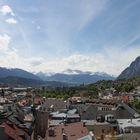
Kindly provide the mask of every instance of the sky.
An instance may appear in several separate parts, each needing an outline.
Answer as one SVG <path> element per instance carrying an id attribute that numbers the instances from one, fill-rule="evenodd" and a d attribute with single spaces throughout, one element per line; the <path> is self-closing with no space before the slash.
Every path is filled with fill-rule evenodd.
<path id="1" fill-rule="evenodd" d="M 0 0 L 0 67 L 19 68 L 32 72 L 60 72 L 69 69 L 75 69 L 84 71 L 103 72 L 116 76 L 120 74 L 122 70 L 129 66 L 131 62 L 135 60 L 136 57 L 140 56 L 140 0 Z"/>

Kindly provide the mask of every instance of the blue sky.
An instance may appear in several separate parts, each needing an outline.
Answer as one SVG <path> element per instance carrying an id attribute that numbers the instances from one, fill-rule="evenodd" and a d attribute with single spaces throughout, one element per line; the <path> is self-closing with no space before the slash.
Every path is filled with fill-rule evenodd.
<path id="1" fill-rule="evenodd" d="M 140 20 L 139 16 L 140 14 L 140 0 L 66 0 L 0 0 L 0 66 L 8 67 L 12 68 L 17 67 L 33 72 L 37 72 L 41 71 L 46 72 L 60 72 L 68 68 L 86 71 L 101 72 L 106 72 L 113 75 L 117 75 L 133 61 L 136 57 L 140 55 Z"/>

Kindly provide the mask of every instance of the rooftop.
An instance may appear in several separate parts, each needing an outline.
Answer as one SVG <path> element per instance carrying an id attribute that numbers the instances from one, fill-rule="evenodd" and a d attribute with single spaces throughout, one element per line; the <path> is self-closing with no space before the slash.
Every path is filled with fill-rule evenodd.
<path id="1" fill-rule="evenodd" d="M 140 118 L 136 119 L 117 119 L 118 124 L 120 128 L 124 129 L 130 127 L 140 127 Z"/>
<path id="2" fill-rule="evenodd" d="M 65 125 L 66 124 L 61 124 L 57 126 L 53 127 L 50 127 L 49 130 L 53 130 L 54 132 L 54 136 L 48 136 L 47 140 L 62 140 L 64 135 L 69 138 L 67 139 L 70 140 L 76 140 L 83 137 L 88 135 L 89 134 L 87 128 L 85 127 L 84 126 L 82 122 L 78 122 L 76 123 L 67 124 Z"/>

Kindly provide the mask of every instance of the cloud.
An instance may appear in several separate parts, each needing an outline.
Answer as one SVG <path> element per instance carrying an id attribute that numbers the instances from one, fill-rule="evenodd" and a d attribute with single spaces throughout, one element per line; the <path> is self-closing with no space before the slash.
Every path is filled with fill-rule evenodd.
<path id="1" fill-rule="evenodd" d="M 11 37 L 9 35 L 5 34 L 4 35 L 0 35 L 0 61 L 1 59 L 0 64 L 0 66 L 4 66 L 6 67 L 10 66 L 15 65 L 18 59 L 17 50 L 10 47 L 9 46 L 9 45 L 11 41 Z"/>
<path id="2" fill-rule="evenodd" d="M 20 55 L 18 50 L 14 49 L 10 46 L 10 42 L 12 41 L 11 37 L 6 34 L 2 35 L 0 35 L 0 66 L 9 67 L 16 67 L 24 69 L 29 71 L 40 72 L 38 71 L 49 72 L 61 72 L 68 68 L 81 70 L 85 71 L 100 72 L 105 72 L 116 76 L 120 74 L 122 70 L 123 70 L 128 66 L 129 66 L 132 61 L 138 56 L 139 56 L 140 48 L 139 46 L 132 46 L 129 48 L 120 48 L 116 46 L 112 46 L 105 48 L 104 48 L 103 52 L 97 53 L 94 52 L 92 55 L 78 54 L 73 54 L 66 57 L 57 58 L 53 59 L 38 57 L 25 57 Z"/>
<path id="3" fill-rule="evenodd" d="M 11 46 L 12 39 L 9 35 L 5 34 L 4 35 L 0 35 L 0 60 L 1 60 L 0 62 L 0 66 L 4 67 L 17 68 L 17 67 L 20 68 L 30 71 L 34 71 L 32 70 L 38 68 L 38 66 L 40 66 L 44 61 L 44 59 L 40 57 L 25 57 L 20 55 L 19 51 Z"/>
<path id="4" fill-rule="evenodd" d="M 2 35 L 0 35 L 0 52 L 7 51 L 9 49 L 8 46 L 10 42 L 11 38 L 11 37 L 6 34 Z"/>
<path id="5" fill-rule="evenodd" d="M 81 70 L 85 71 L 100 72 L 105 72 L 116 76 L 120 74 L 126 67 L 130 65 L 131 62 L 135 60 L 135 58 L 139 56 L 140 48 L 139 46 L 133 46 L 133 48 L 129 48 L 125 49 L 110 47 L 107 50 L 106 48 L 102 54 L 102 52 L 98 53 L 93 53 L 93 55 L 75 54 L 71 55 L 67 57 L 60 58 L 49 61 L 47 61 L 41 65 L 40 66 L 40 70 L 52 72 L 60 72 L 68 68 Z"/>
<path id="6" fill-rule="evenodd" d="M 7 5 L 5 5 L 1 7 L 0 12 L 3 14 L 1 15 L 5 15 L 9 14 L 13 16 L 15 16 L 15 15 L 11 7 Z"/>
<path id="7" fill-rule="evenodd" d="M 44 59 L 40 57 L 33 57 L 35 58 L 31 57 L 33 58 L 26 59 L 31 66 L 35 67 L 41 65 L 44 61 Z"/>
<path id="8" fill-rule="evenodd" d="M 17 21 L 13 18 L 9 18 L 5 20 L 7 21 L 6 22 L 10 24 L 17 24 Z"/>

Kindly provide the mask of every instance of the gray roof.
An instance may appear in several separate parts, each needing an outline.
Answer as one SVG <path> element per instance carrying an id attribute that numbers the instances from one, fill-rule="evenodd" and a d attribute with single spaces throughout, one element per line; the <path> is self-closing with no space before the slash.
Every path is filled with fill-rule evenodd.
<path id="1" fill-rule="evenodd" d="M 126 104 L 124 103 L 122 103 L 118 106 L 121 106 L 125 108 L 133 117 L 134 115 L 134 118 L 136 118 L 140 117 L 140 113 L 139 115 L 134 109 L 130 107 Z"/>

